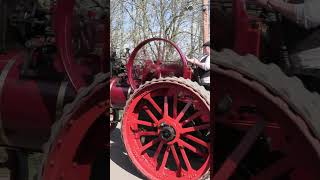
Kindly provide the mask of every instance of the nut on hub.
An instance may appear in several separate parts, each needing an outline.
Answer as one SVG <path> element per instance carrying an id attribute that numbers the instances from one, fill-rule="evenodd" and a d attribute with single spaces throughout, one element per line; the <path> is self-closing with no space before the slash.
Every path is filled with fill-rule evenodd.
<path id="1" fill-rule="evenodd" d="M 161 123 L 160 128 L 160 136 L 163 140 L 167 141 L 171 141 L 176 137 L 176 133 L 175 129 L 171 126 L 166 124 L 167 123 Z"/>

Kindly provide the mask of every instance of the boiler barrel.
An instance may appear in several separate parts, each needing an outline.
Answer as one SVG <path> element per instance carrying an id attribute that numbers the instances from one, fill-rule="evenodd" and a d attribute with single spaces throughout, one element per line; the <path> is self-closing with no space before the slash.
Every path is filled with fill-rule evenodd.
<path id="1" fill-rule="evenodd" d="M 75 95 L 75 93 L 71 86 L 67 82 L 42 80 L 31 79 L 21 76 L 21 67 L 26 57 L 25 53 L 15 53 L 4 55 L 0 55 L 0 126 L 0 144 L 7 144 L 11 146 L 15 146 L 27 148 L 39 149 L 49 136 L 51 126 L 54 122 L 61 114 L 63 105 L 73 99 Z"/>

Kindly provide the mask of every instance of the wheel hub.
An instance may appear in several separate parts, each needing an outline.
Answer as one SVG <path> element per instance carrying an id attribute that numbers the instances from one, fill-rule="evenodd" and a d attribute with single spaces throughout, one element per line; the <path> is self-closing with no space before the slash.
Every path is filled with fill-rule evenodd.
<path id="1" fill-rule="evenodd" d="M 160 127 L 161 127 L 160 130 L 160 137 L 164 140 L 169 142 L 173 140 L 176 136 L 176 132 L 174 128 L 171 126 L 164 123 L 162 123 Z"/>

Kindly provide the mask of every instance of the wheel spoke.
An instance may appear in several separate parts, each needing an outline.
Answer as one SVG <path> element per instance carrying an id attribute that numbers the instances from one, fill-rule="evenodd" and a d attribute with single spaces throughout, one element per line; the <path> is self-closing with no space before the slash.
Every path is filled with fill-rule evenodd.
<path id="1" fill-rule="evenodd" d="M 202 125 L 189 127 L 187 128 L 183 128 L 183 133 L 186 133 L 196 131 L 207 129 L 211 128 L 210 127 L 210 124 L 204 124 Z"/>
<path id="2" fill-rule="evenodd" d="M 147 113 L 152 120 L 156 123 L 158 123 L 158 120 L 155 116 L 150 110 L 147 106 L 144 106 L 143 108 Z"/>
<path id="3" fill-rule="evenodd" d="M 227 159 L 225 161 L 214 177 L 213 180 L 227 179 L 232 175 L 242 159 L 243 159 L 250 149 L 256 140 L 263 130 L 265 126 L 265 122 L 261 120 L 259 121 L 258 121 L 256 125 L 249 130 L 249 131 L 241 141 L 240 143 Z"/>
<path id="4" fill-rule="evenodd" d="M 176 119 L 177 122 L 179 122 L 183 116 L 184 116 L 186 112 L 192 104 L 192 102 L 188 102 L 183 109 L 179 114 L 177 118 Z"/>
<path id="5" fill-rule="evenodd" d="M 164 98 L 164 110 L 163 117 L 167 117 L 168 115 L 168 98 L 166 95 Z"/>
<path id="6" fill-rule="evenodd" d="M 185 134 L 184 137 L 185 137 L 203 146 L 207 148 L 209 148 L 210 145 L 208 145 L 210 144 L 196 137 L 189 134 Z"/>
<path id="7" fill-rule="evenodd" d="M 164 143 L 165 142 L 161 141 L 154 155 L 153 156 L 153 157 L 156 161 L 157 159 L 164 144 Z"/>
<path id="8" fill-rule="evenodd" d="M 191 165 L 187 155 L 184 149 L 182 148 L 180 148 L 180 151 L 181 153 L 186 166 L 187 166 L 187 170 L 190 172 L 193 172 L 194 170 Z"/>
<path id="9" fill-rule="evenodd" d="M 175 94 L 173 97 L 173 118 L 177 118 L 177 113 L 178 99 L 177 95 Z"/>
<path id="10" fill-rule="evenodd" d="M 156 139 L 155 139 L 151 141 L 142 147 L 141 152 L 142 155 L 146 150 L 154 145 L 161 140 L 158 138 Z"/>
<path id="11" fill-rule="evenodd" d="M 254 126 L 256 121 L 252 120 L 233 120 L 229 121 L 223 118 L 216 118 L 215 121 L 221 124 L 230 126 L 230 125 L 237 128 L 249 128 L 253 126 Z M 267 125 L 266 123 L 265 128 L 272 129 L 276 129 L 274 130 L 280 129 L 280 125 L 278 123 L 274 122 L 267 122 Z"/>
<path id="12" fill-rule="evenodd" d="M 152 123 L 147 121 L 141 120 L 137 120 L 136 123 L 141 125 L 150 126 L 148 127 L 153 127 L 156 126 Z"/>
<path id="13" fill-rule="evenodd" d="M 159 114 L 162 114 L 162 110 L 158 105 L 153 99 L 150 94 L 147 95 L 143 98 L 145 99 L 156 109 Z"/>
<path id="14" fill-rule="evenodd" d="M 168 146 L 165 151 L 162 162 L 161 161 L 161 165 L 158 169 L 159 171 L 163 171 L 168 159 L 169 154 L 170 150 L 170 147 Z"/>
<path id="15" fill-rule="evenodd" d="M 178 155 L 174 146 L 175 145 L 171 145 L 170 147 L 175 161 L 177 166 L 177 176 L 180 177 L 181 176 L 181 172 L 182 168 Z"/>
<path id="16" fill-rule="evenodd" d="M 178 141 L 180 147 L 181 146 L 182 146 L 190 150 L 196 154 L 197 154 L 202 157 L 205 158 L 206 158 L 206 154 L 205 154 L 195 147 L 189 144 L 181 139 Z"/>
<path id="17" fill-rule="evenodd" d="M 198 84 L 194 84 L 191 80 L 178 78 L 166 77 L 155 79 L 144 85 L 143 80 L 148 80 L 148 77 L 142 77 L 144 73 L 140 70 L 137 77 L 131 77 L 130 82 L 139 79 L 134 85 L 136 90 L 135 95 L 130 97 L 128 101 L 132 103 L 126 105 L 126 111 L 123 115 L 122 124 L 122 135 L 128 157 L 132 160 L 133 164 L 149 179 L 200 179 L 210 168 L 208 144 L 205 144 L 205 140 L 209 142 L 203 134 L 207 134 L 209 130 L 200 130 L 205 128 L 209 128 L 209 119 L 207 123 L 204 117 L 210 110 L 208 101 L 206 101 L 206 92 L 200 91 L 202 87 Z M 165 75 L 169 73 L 161 72 L 165 67 L 174 70 L 178 67 L 179 64 L 167 64 L 168 66 L 157 63 L 152 63 L 152 58 L 145 60 L 145 66 L 136 65 L 131 63 L 133 71 L 149 66 L 155 70 L 155 75 Z M 136 48 L 136 51 L 143 51 L 142 47 L 152 41 L 158 42 L 161 38 L 155 38 L 141 42 L 141 47 Z M 182 126 L 182 122 L 189 118 L 190 119 L 185 126 Z M 188 129 L 189 125 L 194 123 L 196 127 Z M 129 62 L 134 62 L 134 56 L 132 56 Z M 185 138 L 184 134 L 193 134 Z M 180 137 L 185 143 L 179 143 Z M 174 44 L 164 40 L 165 42 L 175 46 Z M 136 85 L 141 85 L 137 90 Z M 203 114 L 197 113 L 199 110 Z M 206 158 L 201 157 L 206 155 Z"/>
<path id="18" fill-rule="evenodd" d="M 158 134 L 158 132 L 152 131 L 141 131 L 143 132 L 138 132 L 137 134 L 139 138 L 142 136 L 157 136 Z"/>
<path id="19" fill-rule="evenodd" d="M 294 168 L 294 164 L 289 160 L 293 157 L 286 157 L 284 158 L 279 160 L 273 164 L 269 167 L 268 167 L 261 172 L 257 175 L 251 178 L 251 180 L 264 180 L 273 179 L 273 178 L 283 174 Z"/>
<path id="20" fill-rule="evenodd" d="M 183 126 L 192 121 L 196 118 L 200 116 L 200 115 L 203 113 L 199 111 L 195 113 L 188 118 L 186 120 L 182 121 L 182 126 Z"/>

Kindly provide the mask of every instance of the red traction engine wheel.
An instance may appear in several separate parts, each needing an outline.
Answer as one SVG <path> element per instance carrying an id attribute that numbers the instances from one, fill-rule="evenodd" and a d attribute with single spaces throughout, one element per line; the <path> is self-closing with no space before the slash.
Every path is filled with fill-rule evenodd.
<path id="1" fill-rule="evenodd" d="M 105 74 L 100 74 L 107 69 L 106 56 L 108 48 L 108 40 L 106 6 L 96 1 L 57 0 L 54 12 L 54 27 L 56 34 L 57 47 L 65 69 L 71 83 L 78 93 L 73 103 L 65 106 L 61 119 L 56 121 L 51 128 L 51 135 L 48 141 L 45 145 L 43 162 L 41 171 L 39 173 L 39 180 L 54 180 L 58 179 L 75 180 L 103 180 L 107 179 L 106 174 L 107 167 L 108 135 L 108 128 L 106 124 L 110 114 L 110 105 L 108 93 L 109 82 L 110 78 Z"/>
<path id="2" fill-rule="evenodd" d="M 209 92 L 194 82 L 183 78 L 169 77 L 149 81 L 136 90 L 127 102 L 122 121 L 122 136 L 124 145 L 131 160 L 138 170 L 149 179 L 198 179 L 208 174 L 209 170 L 210 144 L 209 140 L 210 128 L 209 116 L 210 108 Z"/>
<path id="3" fill-rule="evenodd" d="M 55 180 L 59 179 L 72 180 L 107 180 L 107 164 L 108 150 L 107 146 L 108 132 L 107 122 L 110 114 L 109 109 L 110 109 L 108 95 L 106 92 L 109 85 L 109 77 L 105 74 L 98 74 L 95 78 L 94 82 L 89 86 L 81 90 L 78 94 L 74 102 L 65 107 L 63 113 L 61 120 L 55 122 L 51 130 L 51 135 L 48 141 L 45 145 L 43 162 L 41 171 L 39 173 L 39 180 Z"/>
<path id="4" fill-rule="evenodd" d="M 115 77 L 112 78 L 110 84 L 110 92 L 111 106 L 116 114 L 112 117 L 117 117 L 119 112 L 118 110 L 123 108 L 126 104 L 126 102 L 129 97 L 131 91 L 136 89 L 145 82 L 154 78 L 167 77 L 172 76 L 179 77 L 183 77 L 187 79 L 191 77 L 191 69 L 187 65 L 186 59 L 182 52 L 177 45 L 170 41 L 166 39 L 160 38 L 152 38 L 144 41 L 139 44 L 134 50 L 131 54 L 128 60 L 127 68 L 128 76 L 128 86 L 118 82 L 122 79 Z M 112 133 L 119 119 L 115 118 L 110 121 L 110 129 Z M 170 62 L 164 60 L 165 52 L 170 52 L 171 57 Z M 152 48 L 156 48 L 159 52 L 156 56 Z M 175 59 L 179 59 L 175 61 Z"/>
<path id="5" fill-rule="evenodd" d="M 153 38 L 144 41 L 138 45 L 131 54 L 127 65 L 128 73 L 128 81 L 134 91 L 133 95 L 128 100 L 122 118 L 122 127 L 121 131 L 124 145 L 132 162 L 141 173 L 149 179 L 197 179 L 209 175 L 210 143 L 209 139 L 210 131 L 210 123 L 209 119 L 210 105 L 210 94 L 205 88 L 190 80 L 191 76 L 191 71 L 187 64 L 186 59 L 181 50 L 173 43 L 165 39 L 159 38 Z M 170 52 L 177 50 L 181 64 L 173 63 L 169 63 L 168 59 L 165 55 L 164 50 L 156 56 L 156 61 L 153 61 L 149 58 L 139 65 L 134 63 L 140 59 L 138 53 L 140 49 L 147 57 L 149 56 L 142 47 L 153 41 L 159 41 L 166 44 L 163 47 L 169 44 L 174 49 L 169 49 Z M 156 44 L 158 51 L 160 46 Z"/>
<path id="6" fill-rule="evenodd" d="M 307 91 L 299 79 L 287 77 L 276 65 L 264 65 L 255 57 L 251 55 L 241 56 L 229 50 L 212 53 L 213 62 L 210 69 L 215 73 L 214 80 L 216 85 L 215 92 L 215 126 L 214 149 L 213 180 L 230 179 L 245 179 L 262 180 L 277 179 L 299 180 L 303 179 L 314 180 L 319 179 L 320 161 L 320 133 L 319 118 L 320 96 Z"/>

